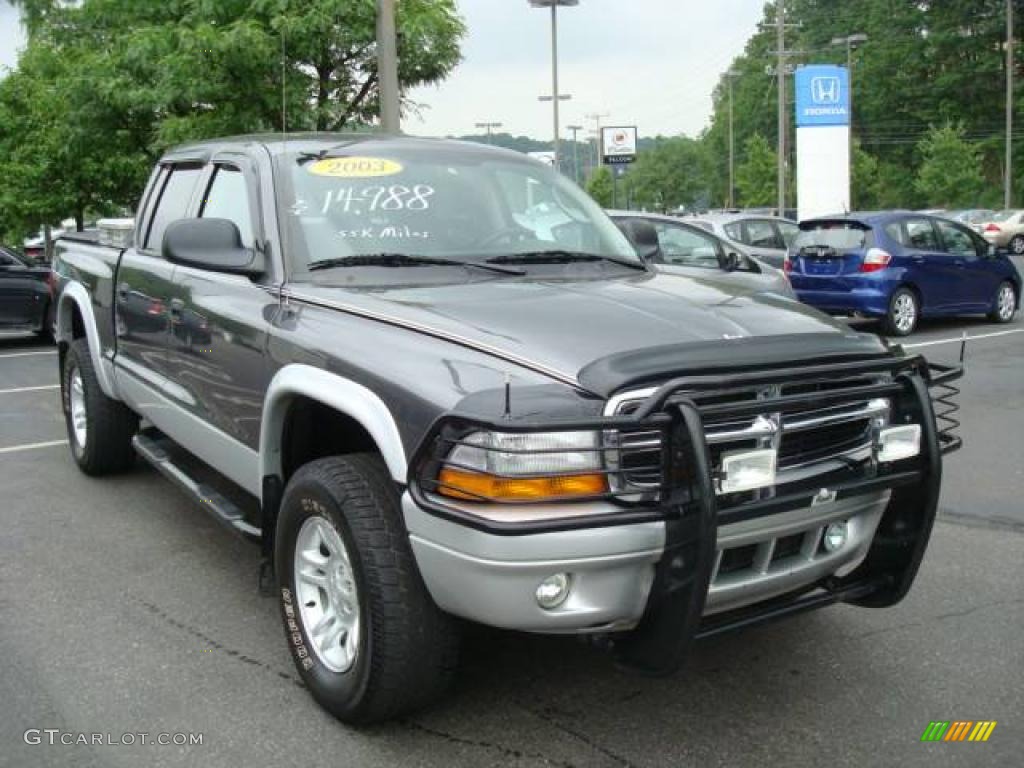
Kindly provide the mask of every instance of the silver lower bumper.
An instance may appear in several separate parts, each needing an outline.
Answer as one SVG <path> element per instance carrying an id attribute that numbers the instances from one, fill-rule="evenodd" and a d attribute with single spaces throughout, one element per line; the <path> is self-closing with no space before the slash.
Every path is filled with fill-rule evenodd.
<path id="1" fill-rule="evenodd" d="M 545 633 L 582 633 L 633 628 L 642 616 L 665 543 L 665 527 L 662 522 L 570 530 L 520 536 L 495 535 L 442 519 L 423 510 L 405 493 L 402 506 L 413 552 L 426 586 L 439 606 L 449 613 L 495 627 Z M 891 493 L 885 491 L 808 507 L 721 527 L 718 532 L 718 555 L 704 614 L 712 614 L 756 603 L 812 584 L 829 575 L 851 571 L 865 557 Z M 535 598 L 537 586 L 547 577 L 557 573 L 571 574 L 571 591 L 564 603 L 551 610 L 542 609 Z M 821 545 L 823 529 L 829 522 L 847 521 L 848 538 L 845 545 L 835 552 L 826 552 Z M 746 547 L 742 560 L 726 553 Z"/>
<path id="2" fill-rule="evenodd" d="M 449 613 L 492 626 L 525 631 L 549 633 L 577 633 L 630 628 L 642 617 L 654 575 L 654 569 L 663 552 L 665 539 L 664 523 L 658 522 L 600 528 L 588 528 L 521 536 L 498 536 L 442 519 L 421 510 L 407 493 L 403 497 L 403 511 L 414 555 L 425 583 L 438 606 Z M 566 601 L 550 611 L 539 606 L 534 595 L 539 584 L 547 577 L 557 573 L 571 574 L 571 591 Z"/>

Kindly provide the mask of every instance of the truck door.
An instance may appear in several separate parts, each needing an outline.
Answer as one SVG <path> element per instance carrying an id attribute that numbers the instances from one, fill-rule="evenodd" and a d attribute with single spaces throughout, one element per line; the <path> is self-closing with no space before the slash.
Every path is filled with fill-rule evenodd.
<path id="1" fill-rule="evenodd" d="M 268 322 L 279 303 L 266 289 L 270 277 L 256 278 L 211 271 L 197 267 L 178 265 L 175 277 L 182 295 L 171 309 L 169 360 L 172 380 L 182 388 L 183 406 L 216 430 L 213 440 L 228 439 L 220 455 L 237 456 L 238 443 L 257 451 L 264 393 L 269 383 L 269 367 L 265 356 Z M 223 152 L 213 158 L 204 179 L 198 217 L 228 219 L 237 225 L 244 246 L 262 248 L 263 232 L 257 192 L 259 188 L 257 170 L 247 156 Z M 220 470 L 231 477 L 232 466 L 221 467 L 211 461 Z"/>
<path id="2" fill-rule="evenodd" d="M 159 169 L 148 196 L 134 246 L 123 254 L 118 269 L 115 286 L 115 328 L 117 339 L 116 371 L 126 398 L 141 413 L 155 422 L 154 414 L 160 415 L 166 412 L 156 394 L 165 397 L 176 390 L 168 374 L 167 353 L 172 303 L 177 296 L 174 281 L 174 265 L 163 258 L 161 250 L 163 234 L 168 224 L 177 219 L 185 218 L 193 208 L 203 168 L 202 162 L 167 163 Z"/>

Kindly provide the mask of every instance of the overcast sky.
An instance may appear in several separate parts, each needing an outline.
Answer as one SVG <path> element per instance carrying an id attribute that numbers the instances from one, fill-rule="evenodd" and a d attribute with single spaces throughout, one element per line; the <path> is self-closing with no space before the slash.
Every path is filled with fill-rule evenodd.
<path id="1" fill-rule="evenodd" d="M 636 124 L 642 135 L 697 133 L 706 125 L 711 109 L 711 92 L 720 74 L 743 47 L 761 17 L 763 0 L 581 0 L 580 5 L 559 10 L 560 92 L 573 95 L 571 101 L 562 103 L 562 125 L 592 125 L 584 116 L 590 113 L 609 113 L 604 124 Z M 437 86 L 416 89 L 409 95 L 424 106 L 421 117 L 409 116 L 403 127 L 411 134 L 438 135 L 475 133 L 475 122 L 500 121 L 506 131 L 546 139 L 552 134 L 551 105 L 537 102 L 537 97 L 551 91 L 550 44 L 550 11 L 531 8 L 527 0 L 457 0 L 469 30 L 463 46 L 464 59 L 452 76 Z M 23 37 L 15 10 L 4 0 L 0 0 L 0 65 L 13 66 Z"/>

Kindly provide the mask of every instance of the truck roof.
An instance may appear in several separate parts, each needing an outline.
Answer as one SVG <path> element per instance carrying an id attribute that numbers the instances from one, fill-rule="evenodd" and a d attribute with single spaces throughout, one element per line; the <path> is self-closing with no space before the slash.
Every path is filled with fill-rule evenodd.
<path id="1" fill-rule="evenodd" d="M 363 144 L 375 151 L 398 149 L 409 151 L 424 150 L 433 153 L 451 153 L 463 156 L 500 156 L 507 160 L 543 164 L 516 151 L 482 144 L 452 139 L 417 137 L 377 132 L 348 133 L 340 132 L 305 132 L 288 134 L 276 133 L 247 134 L 197 141 L 176 146 L 166 151 L 160 161 L 178 161 L 191 159 L 205 161 L 214 154 L 226 150 L 250 148 L 256 146 L 262 147 L 272 155 L 298 151 L 316 152 L 334 148 Z"/>

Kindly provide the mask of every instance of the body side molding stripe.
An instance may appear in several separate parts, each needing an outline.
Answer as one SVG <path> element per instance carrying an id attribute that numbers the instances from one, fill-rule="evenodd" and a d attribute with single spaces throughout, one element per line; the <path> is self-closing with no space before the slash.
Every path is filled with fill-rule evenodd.
<path id="1" fill-rule="evenodd" d="M 281 292 L 281 296 L 305 303 L 335 310 L 415 331 L 496 357 L 549 377 L 579 390 L 583 389 L 576 376 L 496 347 L 426 325 L 342 303 L 309 296 L 286 289 Z"/>
<path id="2" fill-rule="evenodd" d="M 100 340 L 90 297 L 86 289 L 80 282 L 72 280 L 65 285 L 60 296 L 56 316 L 56 336 L 58 340 L 70 343 L 72 331 L 72 305 L 76 305 L 82 317 L 93 365 L 102 391 L 108 398 L 121 400 L 112 372 L 110 362 L 103 357 Z"/>
<path id="3" fill-rule="evenodd" d="M 389 408 L 375 393 L 358 383 L 316 367 L 302 364 L 291 364 L 285 366 L 275 374 L 269 385 L 264 404 L 260 433 L 260 478 L 270 475 L 281 475 L 281 438 L 288 407 L 294 396 L 305 396 L 347 415 L 359 422 L 376 442 L 394 480 L 403 484 L 407 481 L 407 458 L 400 433 Z"/>

